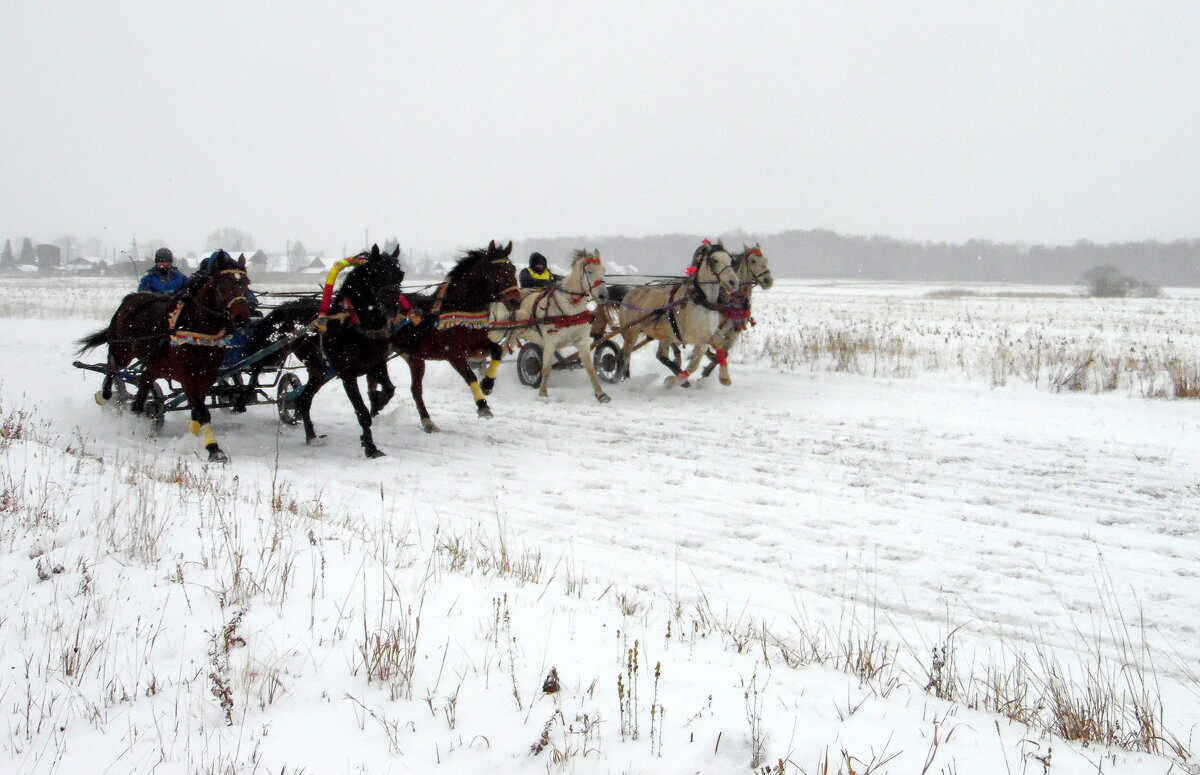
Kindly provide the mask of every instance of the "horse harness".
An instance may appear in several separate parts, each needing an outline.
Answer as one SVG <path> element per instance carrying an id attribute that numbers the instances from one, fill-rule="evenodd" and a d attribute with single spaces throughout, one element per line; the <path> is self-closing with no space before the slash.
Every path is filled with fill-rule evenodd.
<path id="1" fill-rule="evenodd" d="M 169 344 L 173 346 L 187 345 L 217 347 L 228 347 L 232 337 L 224 328 L 213 334 L 180 329 L 176 328 L 178 319 L 189 300 L 203 310 L 218 316 L 227 316 L 229 307 L 239 301 L 248 301 L 247 297 L 242 295 L 231 298 L 226 304 L 224 310 L 211 308 L 204 304 L 189 290 L 180 297 L 173 310 L 167 315 Z M 238 269 L 224 269 L 209 277 L 228 274 L 245 276 L 246 271 Z"/>
<path id="2" fill-rule="evenodd" d="M 454 311 L 443 313 L 442 308 L 445 295 L 452 279 L 448 278 L 438 285 L 431 311 L 432 316 L 436 321 L 436 328 L 440 330 L 458 326 L 476 329 L 489 328 L 490 313 L 486 309 L 482 312 Z M 497 298 L 518 287 L 514 285 L 499 291 Z M 511 259 L 505 258 L 492 259 L 492 263 L 506 263 L 511 264 Z"/>

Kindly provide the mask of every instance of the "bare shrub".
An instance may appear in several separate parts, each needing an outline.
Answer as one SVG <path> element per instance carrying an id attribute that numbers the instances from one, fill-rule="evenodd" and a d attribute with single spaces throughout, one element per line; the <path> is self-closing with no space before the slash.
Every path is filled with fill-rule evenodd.
<path id="1" fill-rule="evenodd" d="M 1103 265 L 1089 270 L 1081 277 L 1081 283 L 1091 297 L 1138 297 L 1151 298 L 1160 296 L 1161 289 L 1155 284 L 1127 276 L 1111 265 Z"/>

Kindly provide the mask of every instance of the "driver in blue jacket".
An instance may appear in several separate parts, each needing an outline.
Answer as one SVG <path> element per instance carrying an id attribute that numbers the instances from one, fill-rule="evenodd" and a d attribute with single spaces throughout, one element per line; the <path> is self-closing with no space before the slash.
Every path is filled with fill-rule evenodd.
<path id="1" fill-rule="evenodd" d="M 186 284 L 187 278 L 184 274 L 174 267 L 174 259 L 172 251 L 168 248 L 162 247 L 155 252 L 154 265 L 141 279 L 138 286 L 138 292 L 150 292 L 169 295 L 174 293 Z"/>

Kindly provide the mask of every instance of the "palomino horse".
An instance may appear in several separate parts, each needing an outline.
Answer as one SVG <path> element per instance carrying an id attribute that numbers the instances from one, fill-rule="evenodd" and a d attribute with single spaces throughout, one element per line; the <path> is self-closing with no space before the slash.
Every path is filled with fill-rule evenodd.
<path id="1" fill-rule="evenodd" d="M 80 353 L 102 344 L 108 344 L 107 370 L 102 389 L 96 396 L 97 403 L 106 403 L 112 396 L 112 385 L 116 373 L 138 358 L 145 364 L 131 408 L 135 412 L 142 413 L 149 389 L 157 379 L 166 378 L 179 383 L 190 407 L 192 434 L 203 436 L 210 462 L 227 462 L 229 457 L 219 447 L 211 425 L 211 416 L 205 398 L 217 379 L 229 334 L 248 320 L 251 312 L 248 296 L 249 284 L 244 261 L 236 262 L 223 250 L 211 259 L 210 272 L 201 280 L 190 283 L 173 296 L 150 293 L 132 293 L 123 298 L 108 327 L 79 340 Z"/>
<path id="2" fill-rule="evenodd" d="M 623 374 L 628 378 L 632 353 L 641 333 L 658 341 L 657 359 L 674 373 L 666 379 L 666 385 L 689 386 L 688 379 L 698 366 L 704 350 L 696 348 L 685 371 L 666 356 L 672 345 L 708 345 L 716 348 L 721 364 L 721 384 L 730 384 L 722 340 L 718 333 L 721 320 L 719 309 L 721 293 L 729 294 L 737 288 L 737 278 L 731 266 L 732 258 L 722 245 L 705 243 L 694 252 L 692 265 L 695 271 L 690 278 L 669 284 L 640 286 L 630 289 L 620 304 L 619 323 L 623 341 Z"/>
<path id="3" fill-rule="evenodd" d="M 323 385 L 336 376 L 340 379 L 361 428 L 361 444 L 368 459 L 385 455 L 373 442 L 371 413 L 362 398 L 357 379 L 385 364 L 390 351 L 388 339 L 391 317 L 397 312 L 404 273 L 399 264 L 399 247 L 393 253 L 381 252 L 376 244 L 369 252 L 364 252 L 344 262 L 353 267 L 326 309 L 322 308 L 322 300 L 306 298 L 283 304 L 269 314 L 256 328 L 246 350 L 253 353 L 280 339 L 295 336 L 295 340 L 277 354 L 256 364 L 256 370 L 283 362 L 289 353 L 295 355 L 305 366 L 308 378 L 303 390 L 296 399 L 296 407 L 304 425 L 306 445 L 317 437 L 310 413 L 313 400 Z M 253 375 L 249 384 L 256 384 Z"/>
<path id="4" fill-rule="evenodd" d="M 598 251 L 575 250 L 572 256 L 572 268 L 565 278 L 544 288 L 523 291 L 522 303 L 511 321 L 498 323 L 502 329 L 512 327 L 512 333 L 492 336 L 517 337 L 540 344 L 543 353 L 539 397 L 548 398 L 548 381 L 555 363 L 554 354 L 559 347 L 575 347 L 591 381 L 596 399 L 603 404 L 611 399 L 603 390 L 597 377 L 590 347 L 593 315 L 588 309 L 589 299 L 599 304 L 598 314 L 604 315 L 603 307 L 609 297 L 604 268 Z"/>
<path id="5" fill-rule="evenodd" d="M 743 246 L 743 251 L 732 255 L 732 264 L 738 279 L 738 288 L 720 305 L 722 319 L 720 331 L 726 353 L 732 350 L 741 335 L 751 323 L 751 296 L 755 286 L 759 286 L 768 291 L 773 285 L 773 275 L 759 243 L 752 247 Z M 709 377 L 718 364 L 717 354 L 709 349 L 706 356 L 711 360 L 702 370 L 702 378 Z"/>
<path id="6" fill-rule="evenodd" d="M 515 269 L 510 259 L 512 243 L 502 248 L 492 241 L 487 248 L 469 251 L 448 274 L 434 294 L 410 294 L 408 298 L 421 321 L 414 325 L 403 321 L 398 328 L 393 328 L 390 340 L 392 349 L 408 362 L 411 379 L 411 393 L 425 431 L 431 433 L 439 430 L 431 419 L 423 399 L 423 379 L 427 360 L 445 360 L 458 372 L 473 393 L 479 418 L 493 417 L 485 397 L 491 391 L 500 362 L 501 347 L 489 338 L 489 307 L 495 301 L 503 302 L 511 311 L 519 306 L 521 298 L 517 286 Z M 384 364 L 369 375 L 372 413 L 378 413 L 396 392 Z M 470 365 L 468 358 L 483 354 L 491 358 L 488 371 L 481 384 Z"/>

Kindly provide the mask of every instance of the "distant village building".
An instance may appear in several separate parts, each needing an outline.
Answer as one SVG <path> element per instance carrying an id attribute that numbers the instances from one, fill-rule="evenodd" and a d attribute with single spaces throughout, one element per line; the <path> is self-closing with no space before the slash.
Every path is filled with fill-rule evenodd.
<path id="1" fill-rule="evenodd" d="M 325 263 L 320 257 L 317 257 L 297 271 L 301 274 L 324 274 L 327 270 Z"/>
<path id="2" fill-rule="evenodd" d="M 250 272 L 255 273 L 260 273 L 268 271 L 268 257 L 262 249 L 258 249 L 249 257 L 248 262 Z"/>
<path id="3" fill-rule="evenodd" d="M 58 246 L 50 244 L 39 244 L 35 249 L 37 270 L 44 272 L 51 272 L 58 271 L 61 267 L 61 251 Z"/>
<path id="4" fill-rule="evenodd" d="M 90 271 L 97 268 L 98 264 L 98 259 L 90 259 L 82 256 L 75 258 L 63 265 L 64 270 L 71 273 L 76 273 Z"/>

